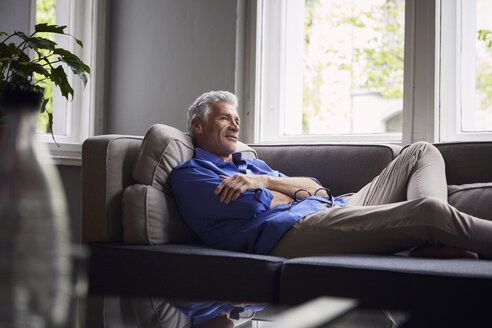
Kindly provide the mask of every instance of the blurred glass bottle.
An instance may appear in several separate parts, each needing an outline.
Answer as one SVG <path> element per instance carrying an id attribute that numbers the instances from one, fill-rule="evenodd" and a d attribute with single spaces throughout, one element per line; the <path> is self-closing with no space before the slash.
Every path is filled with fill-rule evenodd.
<path id="1" fill-rule="evenodd" d="M 69 218 L 67 213 L 65 197 L 57 170 L 54 166 L 44 163 L 48 157 L 46 145 L 36 141 L 35 128 L 35 121 L 41 99 L 39 93 L 27 90 L 11 90 L 0 94 L 0 105 L 8 112 L 7 129 L 1 141 L 0 158 L 0 327 L 60 327 L 64 325 L 71 307 L 71 271 Z"/>

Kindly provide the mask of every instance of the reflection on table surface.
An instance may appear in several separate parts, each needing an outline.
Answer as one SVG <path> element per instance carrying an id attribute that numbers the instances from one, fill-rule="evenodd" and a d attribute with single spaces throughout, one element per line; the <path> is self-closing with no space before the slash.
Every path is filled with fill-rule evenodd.
<path id="1" fill-rule="evenodd" d="M 132 327 L 149 328 L 276 328 L 295 328 L 327 328 L 331 327 L 344 328 L 365 327 L 363 328 L 389 327 L 394 328 L 399 327 L 407 321 L 408 317 L 405 313 L 391 312 L 379 309 L 357 309 L 357 303 L 350 300 L 331 298 L 318 299 L 298 306 L 292 306 L 273 304 L 239 304 L 228 302 L 208 301 L 172 300 L 160 298 L 152 298 L 104 297 L 105 327 L 112 328 L 128 328 Z"/>
<path id="2" fill-rule="evenodd" d="M 228 302 L 216 302 L 212 301 L 208 302 L 195 302 L 189 301 L 171 300 L 170 304 L 178 309 L 191 319 L 192 326 L 198 328 L 231 328 L 235 327 L 235 322 L 232 320 L 240 321 L 240 319 L 251 319 L 254 315 L 255 312 L 263 310 L 266 306 L 266 304 L 235 304 Z"/>

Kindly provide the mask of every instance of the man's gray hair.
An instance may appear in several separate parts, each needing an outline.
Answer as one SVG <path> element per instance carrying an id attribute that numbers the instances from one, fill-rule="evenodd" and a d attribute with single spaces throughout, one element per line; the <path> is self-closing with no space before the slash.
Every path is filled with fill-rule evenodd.
<path id="1" fill-rule="evenodd" d="M 236 108 L 238 107 L 237 97 L 233 93 L 226 91 L 210 91 L 203 94 L 196 99 L 193 104 L 189 107 L 187 117 L 187 127 L 189 132 L 193 139 L 195 140 L 191 123 L 193 119 L 198 117 L 206 122 L 209 113 L 213 104 L 221 101 L 226 102 L 232 105 Z"/>

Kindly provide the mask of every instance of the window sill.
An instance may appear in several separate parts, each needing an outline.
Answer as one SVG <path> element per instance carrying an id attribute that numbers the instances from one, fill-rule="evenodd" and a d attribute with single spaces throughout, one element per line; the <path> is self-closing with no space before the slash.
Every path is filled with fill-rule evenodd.
<path id="1" fill-rule="evenodd" d="M 401 133 L 392 133 L 378 134 L 376 133 L 372 134 L 368 133 L 366 134 L 358 134 L 318 135 L 314 134 L 310 135 L 291 135 L 279 136 L 276 138 L 272 138 L 269 140 L 260 140 L 254 144 L 308 144 L 331 143 L 385 143 L 402 144 L 402 137 Z"/>
<path id="2" fill-rule="evenodd" d="M 50 142 L 44 142 L 47 147 L 49 151 L 49 156 L 45 159 L 47 163 L 59 165 L 81 166 L 82 160 L 82 144 L 73 142 L 58 142 L 59 147 L 52 141 Z"/>

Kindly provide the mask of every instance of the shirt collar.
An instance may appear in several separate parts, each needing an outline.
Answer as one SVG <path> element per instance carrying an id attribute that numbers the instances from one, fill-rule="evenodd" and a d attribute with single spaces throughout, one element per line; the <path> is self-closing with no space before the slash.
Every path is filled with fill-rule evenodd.
<path id="1" fill-rule="evenodd" d="M 206 160 L 211 162 L 217 165 L 220 163 L 224 162 L 221 158 L 204 150 L 200 148 L 196 148 L 195 151 L 195 158 L 198 158 Z M 242 156 L 241 152 L 236 152 L 232 154 L 233 162 L 234 163 L 236 163 L 241 160 Z"/>

